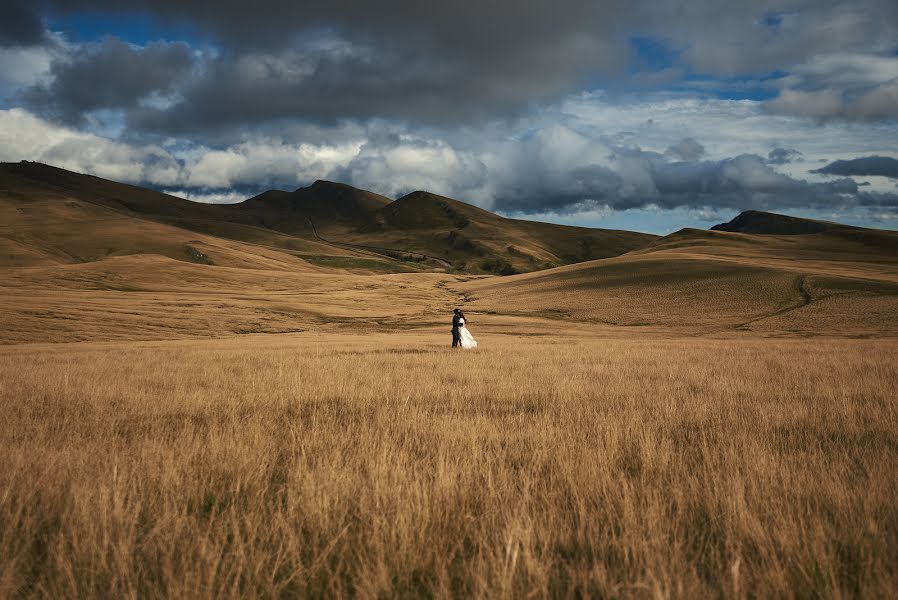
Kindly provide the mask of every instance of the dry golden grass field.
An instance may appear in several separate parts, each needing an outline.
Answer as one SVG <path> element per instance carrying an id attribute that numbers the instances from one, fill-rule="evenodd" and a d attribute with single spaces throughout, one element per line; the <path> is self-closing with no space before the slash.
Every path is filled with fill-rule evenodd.
<path id="1" fill-rule="evenodd" d="M 335 183 L 264 194 L 236 208 L 202 206 L 137 188 L 28 164 L 0 167 L 0 598 L 583 597 L 630 598 L 895 597 L 898 582 L 898 233 L 747 212 L 728 225 L 737 231 L 684 230 L 664 237 L 534 224 L 499 217 L 450 199 L 415 193 L 395 202 Z M 471 352 L 448 349 L 451 309 L 463 305 L 480 346 Z M 485 272 L 533 271 L 499 278 Z"/>
<path id="2" fill-rule="evenodd" d="M 620 597 L 889 597 L 898 589 L 898 346 L 890 339 L 713 339 L 677 336 L 597 334 L 595 330 L 569 328 L 552 335 L 481 334 L 477 352 L 447 351 L 444 331 L 358 335 L 309 333 L 210 340 L 0 346 L 0 548 L 0 597 L 289 597 L 293 596 Z"/>

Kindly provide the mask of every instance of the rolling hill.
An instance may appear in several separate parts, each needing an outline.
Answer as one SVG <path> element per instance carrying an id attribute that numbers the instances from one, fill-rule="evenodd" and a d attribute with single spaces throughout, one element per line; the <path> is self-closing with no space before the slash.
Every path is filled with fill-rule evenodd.
<path id="1" fill-rule="evenodd" d="M 315 241 L 288 236 L 238 220 L 228 220 L 220 207 L 192 202 L 155 191 L 70 172 L 45 165 L 24 163 L 0 163 L 0 264 L 11 266 L 22 265 L 90 262 L 114 256 L 144 254 L 166 256 L 177 260 L 229 266 L 250 266 L 271 267 L 273 261 L 291 269 L 311 266 L 296 256 L 298 252 L 334 253 L 333 248 Z"/>
<path id="2" fill-rule="evenodd" d="M 834 226 L 812 233 L 798 233 L 815 229 L 818 222 L 764 213 L 751 213 L 735 220 L 751 231 L 789 224 L 788 232 L 777 235 L 685 229 L 657 240 L 647 247 L 622 256 L 499 279 L 480 280 L 462 284 L 472 310 L 508 314 L 530 315 L 631 327 L 649 327 L 708 332 L 734 330 L 802 334 L 823 333 L 870 335 L 898 333 L 898 232 Z"/>
<path id="3" fill-rule="evenodd" d="M 462 301 L 450 284 L 486 270 L 533 269 L 574 259 L 578 245 L 590 244 L 604 254 L 624 253 L 654 240 L 656 236 L 574 228 L 506 219 L 450 199 L 417 192 L 397 201 L 341 184 L 321 181 L 293 192 L 269 191 L 236 205 L 208 205 L 35 163 L 0 164 L 0 343 L 130 339 L 155 339 L 305 331 L 311 329 L 365 331 L 385 327 L 436 326 L 448 308 Z M 545 265 L 530 257 L 545 258 Z"/>
<path id="4" fill-rule="evenodd" d="M 289 266 L 304 261 L 326 268 L 348 268 L 396 271 L 448 270 L 471 273 L 501 273 L 525 272 L 586 260 L 615 256 L 643 247 L 658 236 L 631 232 L 581 228 L 508 219 L 462 202 L 419 191 L 394 201 L 344 184 L 322 181 L 291 192 L 270 190 L 235 205 L 213 205 L 196 203 L 144 188 L 122 184 L 37 163 L 0 163 L 0 211 L 6 224 L 0 235 L 4 264 L 34 264 L 42 262 L 82 262 L 126 254 L 159 254 L 180 260 L 247 265 L 247 256 L 227 257 L 228 252 L 261 253 L 268 262 L 277 253 Z"/>
<path id="5" fill-rule="evenodd" d="M 357 330 L 439 326 L 449 308 L 459 305 L 498 327 L 552 331 L 552 323 L 698 334 L 736 331 L 783 335 L 821 334 L 871 336 L 898 334 L 898 233 L 752 211 L 710 230 L 685 229 L 663 237 L 628 232 L 569 227 L 505 218 L 465 203 L 426 192 L 415 192 L 395 200 L 337 183 L 320 181 L 292 192 L 268 191 L 236 205 L 204 205 L 156 192 L 33 163 L 0 164 L 0 342 L 139 339 L 297 331 L 313 327 Z"/>
<path id="6" fill-rule="evenodd" d="M 401 247 L 449 262 L 459 271 L 504 274 L 533 271 L 560 265 L 615 256 L 641 248 L 658 238 L 652 235 L 625 231 L 583 228 L 505 218 L 474 206 L 428 192 L 416 191 L 374 211 L 372 223 L 353 229 L 345 228 L 334 233 L 342 239 L 357 244 L 368 244 L 381 247 Z"/>
<path id="7" fill-rule="evenodd" d="M 732 232 L 775 235 L 795 235 L 819 233 L 827 231 L 857 229 L 858 228 L 838 223 L 795 217 L 767 212 L 750 210 L 742 212 L 729 222 L 713 226 L 710 230 Z"/>

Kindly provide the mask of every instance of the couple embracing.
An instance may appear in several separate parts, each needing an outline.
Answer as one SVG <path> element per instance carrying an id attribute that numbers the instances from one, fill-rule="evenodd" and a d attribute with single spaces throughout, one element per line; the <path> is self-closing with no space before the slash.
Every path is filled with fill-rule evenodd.
<path id="1" fill-rule="evenodd" d="M 467 320 L 464 313 L 460 309 L 455 308 L 452 322 L 452 348 L 460 347 L 464 349 L 469 349 L 478 347 L 476 341 L 466 327 Z"/>

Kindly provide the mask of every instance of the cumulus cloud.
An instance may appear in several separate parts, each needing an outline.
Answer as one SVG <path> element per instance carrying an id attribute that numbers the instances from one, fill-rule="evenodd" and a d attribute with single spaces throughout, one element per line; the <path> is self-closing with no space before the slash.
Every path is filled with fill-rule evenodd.
<path id="1" fill-rule="evenodd" d="M 815 58 L 805 63 L 793 67 L 792 72 L 778 81 L 781 89 L 777 97 L 766 104 L 771 111 L 823 120 L 838 119 L 869 121 L 893 118 L 898 118 L 898 56 L 892 55 L 882 56 L 852 53 L 836 53 Z"/>
<path id="2" fill-rule="evenodd" d="M 174 46 L 152 47 L 140 51 L 110 44 L 79 53 L 54 73 L 57 82 L 37 91 L 25 100 L 31 108 L 51 109 L 68 120 L 86 110 L 110 106 L 133 109 L 127 119 L 135 130 L 212 136 L 225 127 L 238 128 L 292 119 L 320 122 L 378 117 L 433 122 L 464 122 L 521 110 L 535 102 L 555 100 L 591 73 L 622 70 L 628 58 L 627 43 L 614 33 L 614 27 L 627 3 L 620 1 L 562 0 L 561 4 L 462 1 L 449 4 L 422 3 L 410 0 L 389 0 L 385 3 L 258 0 L 249 16 L 244 5 L 206 1 L 108 2 L 101 0 L 49 0 L 33 5 L 33 10 L 56 16 L 91 11 L 115 15 L 144 14 L 163 22 L 184 23 L 195 34 L 191 42 L 214 45 L 216 50 L 197 77 L 179 87 L 176 100 L 169 105 L 135 106 L 137 98 L 167 88 L 184 68 L 184 57 Z"/>
<path id="3" fill-rule="evenodd" d="M 709 74 L 729 76 L 747 73 L 769 73 L 809 61 L 819 56 L 837 53 L 862 53 L 890 51 L 894 46 L 898 9 L 893 2 L 886 0 L 860 0 L 850 3 L 831 1 L 814 2 L 788 1 L 775 3 L 741 2 L 718 3 L 713 0 L 700 0 L 687 4 L 662 2 L 652 8 L 650 18 L 660 27 L 669 21 L 672 38 L 694 69 Z"/>
<path id="4" fill-rule="evenodd" d="M 41 77 L 48 73 L 53 56 L 50 49 L 40 46 L 24 48 L 0 48 L 0 99 L 5 98 L 22 89 L 36 84 Z"/>
<path id="5" fill-rule="evenodd" d="M 868 156 L 849 160 L 838 160 L 812 172 L 821 174 L 845 176 L 877 176 L 898 179 L 898 159 L 884 156 Z"/>
<path id="6" fill-rule="evenodd" d="M 586 63 L 596 66 L 615 58 L 615 53 L 601 41 L 587 36 L 574 37 L 545 47 L 522 50 L 521 54 L 501 55 L 481 60 L 466 56 L 438 55 L 406 40 L 380 46 L 334 37 L 280 50 L 253 51 L 240 54 L 224 54 L 210 63 L 206 76 L 182 88 L 180 101 L 169 107 L 145 107 L 133 112 L 130 122 L 137 130 L 206 134 L 221 128 L 292 119 L 331 123 L 344 119 L 382 118 L 444 124 L 476 121 L 503 114 L 510 114 L 537 102 L 551 100 L 570 87 L 587 68 Z"/>
<path id="7" fill-rule="evenodd" d="M 244 4 L 211 0 L 6 0 L 0 13 L 0 103 L 0 158 L 39 160 L 113 179 L 176 191 L 199 201 L 227 202 L 274 187 L 291 189 L 320 178 L 338 180 L 393 196 L 422 188 L 509 213 L 586 215 L 674 208 L 698 215 L 751 207 L 772 209 L 877 206 L 877 214 L 896 212 L 892 182 L 877 177 L 859 184 L 849 177 L 892 172 L 890 167 L 840 161 L 816 170 L 823 157 L 888 155 L 894 147 L 898 101 L 898 5 L 892 0 L 784 0 L 776 3 L 660 0 L 454 1 L 257 0 L 249 12 Z M 91 38 L 94 32 L 77 30 L 86 15 L 98 15 L 121 37 Z M 132 20 L 150 23 L 162 40 L 128 43 Z"/>
<path id="8" fill-rule="evenodd" d="M 256 187 L 251 196 L 266 188 L 293 188 L 302 183 L 325 177 L 357 156 L 362 142 L 357 140 L 338 145 L 289 144 L 276 140 L 261 139 L 242 143 L 222 149 L 207 149 L 193 152 L 195 156 L 185 161 L 185 172 L 182 182 L 186 188 L 223 189 Z"/>
<path id="9" fill-rule="evenodd" d="M 688 137 L 683 139 L 676 144 L 669 147 L 665 153 L 668 156 L 685 161 L 693 161 L 705 154 L 705 148 L 694 139 Z"/>
<path id="10" fill-rule="evenodd" d="M 522 4 L 514 1 L 433 3 L 405 0 L 379 2 L 256 0 L 250 15 L 243 4 L 199 0 L 123 0 L 46 0 L 29 3 L 13 2 L 23 20 L 94 12 L 114 16 L 142 15 L 161 23 L 183 23 L 192 33 L 192 43 L 211 44 L 218 49 L 196 77 L 182 81 L 170 102 L 138 105 L 139 99 L 155 92 L 168 92 L 182 70 L 184 56 L 174 47 L 127 51 L 113 46 L 76 55 L 55 74 L 59 82 L 36 91 L 28 106 L 54 111 L 70 121 L 87 110 L 112 107 L 129 110 L 127 122 L 137 131 L 204 136 L 220 135 L 224 128 L 239 130 L 232 138 L 253 127 L 295 119 L 320 123 L 375 118 L 446 124 L 468 123 L 490 117 L 508 117 L 564 96 L 598 75 L 613 80 L 628 80 L 635 86 L 671 84 L 694 73 L 726 77 L 788 71 L 795 78 L 778 82 L 783 94 L 769 105 L 771 110 L 817 118 L 877 119 L 894 116 L 894 90 L 885 78 L 898 29 L 898 10 L 890 0 L 860 0 L 852 4 L 787 0 L 774 7 L 747 1 L 720 3 L 713 0 L 695 0 L 687 6 L 673 1 L 565 0 Z M 669 54 L 669 63 L 629 77 L 627 67 L 634 59 L 632 39 L 642 36 Z"/>
<path id="11" fill-rule="evenodd" d="M 166 150 L 156 145 L 134 145 L 51 124 L 21 109 L 0 110 L 0 160 L 13 162 L 25 159 L 39 161 L 78 172 L 87 173 L 118 181 L 163 185 L 175 184 L 181 176 L 181 168 L 177 160 Z"/>
<path id="12" fill-rule="evenodd" d="M 774 141 L 785 136 L 805 139 L 812 134 L 835 145 L 815 147 L 808 160 L 839 145 L 829 129 L 843 126 L 814 127 L 759 112 L 741 119 L 712 118 L 717 102 L 707 101 L 707 111 L 696 111 L 693 101 L 663 101 L 648 107 L 593 103 L 587 112 L 582 98 L 567 106 L 576 112 L 551 110 L 510 123 L 493 123 L 482 129 L 450 130 L 379 124 L 366 127 L 350 126 L 332 133 L 340 143 L 290 141 L 270 135 L 218 147 L 122 143 L 49 123 L 20 110 L 0 111 L 0 160 L 40 160 L 68 168 L 128 182 L 149 185 L 199 201 L 230 202 L 257 194 L 267 188 L 293 189 L 317 179 L 337 180 L 394 197 L 421 188 L 512 215 L 595 215 L 609 211 L 682 210 L 720 212 L 751 208 L 771 210 L 808 209 L 828 211 L 875 207 L 878 215 L 898 211 L 898 197 L 892 189 L 861 187 L 849 177 L 809 181 L 777 169 L 796 167 L 794 163 L 776 161 L 797 156 L 797 150 L 780 148 Z M 743 128 L 750 127 L 754 140 L 739 144 L 753 152 L 709 156 L 707 150 L 693 159 L 667 151 L 682 144 L 685 129 L 694 157 L 709 139 L 746 139 Z M 872 126 L 851 129 L 858 140 L 876 139 L 880 129 Z M 616 122 L 621 129 L 610 134 L 605 122 Z M 645 123 L 645 114 L 655 115 L 652 126 Z M 684 120 L 686 114 L 694 114 L 692 123 Z"/>
<path id="13" fill-rule="evenodd" d="M 389 135 L 376 137 L 362 146 L 356 156 L 344 166 L 335 170 L 332 175 L 336 180 L 352 182 L 356 186 L 374 190 L 388 196 L 397 197 L 416 190 L 425 190 L 441 194 L 467 197 L 472 202 L 489 200 L 481 192 L 486 184 L 488 176 L 487 168 L 476 154 L 453 148 L 444 141 L 410 136 Z"/>
<path id="14" fill-rule="evenodd" d="M 885 83 L 854 95 L 846 91 L 834 89 L 826 89 L 807 91 L 788 89 L 783 90 L 778 97 L 767 104 L 772 111 L 823 120 L 834 119 L 859 120 L 875 120 L 891 118 L 898 118 L 898 81 Z"/>
<path id="15" fill-rule="evenodd" d="M 22 98 L 28 106 L 39 112 L 72 124 L 82 123 L 86 114 L 99 109 L 127 109 L 137 107 L 140 101 L 154 94 L 167 94 L 190 73 L 194 65 L 194 56 L 188 44 L 159 42 L 140 48 L 127 44 L 116 38 L 106 38 L 100 42 L 79 46 L 68 56 L 54 60 L 50 66 L 50 78 L 48 82 L 36 84 L 22 93 Z"/>
<path id="16" fill-rule="evenodd" d="M 859 193 L 857 184 L 849 178 L 821 183 L 812 183 L 790 177 L 774 170 L 762 156 L 747 154 L 719 160 L 691 161 L 670 161 L 665 156 L 636 149 L 616 148 L 610 165 L 594 165 L 577 167 L 560 176 L 556 174 L 550 178 L 532 177 L 532 182 L 547 181 L 545 185 L 533 185 L 524 189 L 518 188 L 515 194 L 499 196 L 495 208 L 508 212 L 536 213 L 540 211 L 575 212 L 591 205 L 623 210 L 653 206 L 664 209 L 704 207 L 734 209 L 832 208 L 871 204 L 898 207 L 898 196 L 885 197 Z"/>
<path id="17" fill-rule="evenodd" d="M 203 201 L 234 201 L 241 193 L 245 199 L 269 188 L 291 189 L 334 173 L 358 156 L 365 139 L 352 139 L 340 144 L 286 143 L 282 140 L 261 138 L 218 149 L 199 146 L 175 149 L 147 143 L 118 141 L 44 120 L 21 109 L 0 110 L 0 161 L 33 160 L 118 181 L 178 191 L 180 195 Z"/>

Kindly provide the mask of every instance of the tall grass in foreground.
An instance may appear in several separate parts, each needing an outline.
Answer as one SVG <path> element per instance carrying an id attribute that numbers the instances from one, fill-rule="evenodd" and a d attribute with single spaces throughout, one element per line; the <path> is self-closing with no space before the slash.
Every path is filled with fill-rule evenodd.
<path id="1" fill-rule="evenodd" d="M 898 345 L 891 341 L 632 340 L 493 339 L 476 353 L 452 353 L 409 337 L 358 339 L 334 336 L 152 344 L 3 348 L 0 362 L 0 597 L 85 597 L 458 596 L 465 597 L 624 596 L 890 596 L 898 587 Z M 417 351 L 400 350 L 400 343 L 420 345 Z"/>

